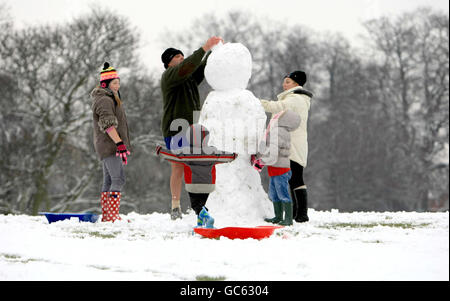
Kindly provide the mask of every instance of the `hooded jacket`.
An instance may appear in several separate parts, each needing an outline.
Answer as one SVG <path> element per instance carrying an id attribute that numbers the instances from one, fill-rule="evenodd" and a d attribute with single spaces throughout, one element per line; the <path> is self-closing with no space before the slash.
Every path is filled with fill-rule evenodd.
<path id="1" fill-rule="evenodd" d="M 292 110 L 285 110 L 287 111 L 282 111 L 274 115 L 271 119 L 267 128 L 265 138 L 262 142 L 264 144 L 259 148 L 264 150 L 264 153 L 260 157 L 263 163 L 269 166 L 283 168 L 290 168 L 290 164 L 291 134 L 294 131 L 298 128 L 301 122 L 300 116 Z"/>
<path id="2" fill-rule="evenodd" d="M 277 97 L 279 101 L 260 100 L 266 112 L 277 113 L 289 109 L 300 115 L 301 121 L 299 127 L 295 130 L 291 132 L 291 146 L 289 159 L 296 162 L 304 167 L 307 165 L 308 148 L 307 129 L 307 125 L 311 99 L 313 95 L 312 93 L 304 89 L 300 86 L 298 86 L 280 93 Z"/>
<path id="3" fill-rule="evenodd" d="M 113 92 L 109 89 L 99 87 L 95 87 L 90 94 L 92 102 L 91 108 L 93 113 L 93 135 L 94 147 L 101 160 L 110 156 L 115 155 L 117 148 L 115 143 L 105 131 L 112 126 L 114 126 L 127 148 L 127 149 L 131 151 L 127 121 L 123 105 L 118 106 L 115 100 Z"/>
<path id="4" fill-rule="evenodd" d="M 199 124 L 194 124 L 189 129 L 187 136 L 189 142 L 189 146 L 177 150 L 171 151 L 159 146 L 157 148 L 156 153 L 167 160 L 184 164 L 185 187 L 187 192 L 196 193 L 210 193 L 215 190 L 216 170 L 214 165 L 231 162 L 236 158 L 236 154 L 222 152 L 213 147 L 208 146 L 209 133 L 207 129 Z"/>

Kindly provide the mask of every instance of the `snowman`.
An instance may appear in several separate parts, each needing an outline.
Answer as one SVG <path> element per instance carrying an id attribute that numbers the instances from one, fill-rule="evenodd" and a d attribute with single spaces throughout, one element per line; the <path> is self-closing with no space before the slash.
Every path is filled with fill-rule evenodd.
<path id="1" fill-rule="evenodd" d="M 207 205 L 215 217 L 217 227 L 228 225 L 247 226 L 253 226 L 262 224 L 264 217 L 271 215 L 271 203 L 261 184 L 260 173 L 253 168 L 250 162 L 250 157 L 258 151 L 258 145 L 264 131 L 266 123 L 266 114 L 259 100 L 246 88 L 251 76 L 252 60 L 249 50 L 243 45 L 239 43 L 219 43 L 212 50 L 207 62 L 204 73 L 208 83 L 214 90 L 209 93 L 203 105 L 199 118 L 199 123 L 205 126 L 209 131 L 209 146 L 214 146 L 219 150 L 239 154 L 234 162 L 216 165 L 216 190 L 209 195 Z"/>

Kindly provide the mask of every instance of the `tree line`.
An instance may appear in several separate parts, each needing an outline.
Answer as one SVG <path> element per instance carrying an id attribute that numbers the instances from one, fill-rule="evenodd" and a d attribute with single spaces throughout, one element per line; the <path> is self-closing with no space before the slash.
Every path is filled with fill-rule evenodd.
<path id="1" fill-rule="evenodd" d="M 280 92 L 283 76 L 298 68 L 308 73 L 306 88 L 314 93 L 308 125 L 309 155 L 305 178 L 310 196 L 310 207 L 319 210 L 338 209 L 342 211 L 427 211 L 443 206 L 448 209 L 448 160 L 441 160 L 449 141 L 449 50 L 448 46 L 449 28 L 448 14 L 424 7 L 395 17 L 382 17 L 363 23 L 366 33 L 363 49 L 355 47 L 339 33 L 323 33 L 304 26 L 262 21 L 249 12 L 231 11 L 221 17 L 212 13 L 198 18 L 182 32 L 164 32 L 159 39 L 163 49 L 170 47 L 181 49 L 187 55 L 200 46 L 208 36 L 217 35 L 224 37 L 226 42 L 240 42 L 248 47 L 253 57 L 253 73 L 248 88 L 256 97 L 275 100 Z M 122 206 L 124 212 L 135 211 L 140 213 L 167 212 L 170 206 L 169 165 L 153 155 L 154 145 L 163 143 L 160 130 L 162 99 L 159 84 L 161 74 L 147 72 L 139 60 L 140 35 L 128 18 L 104 9 L 96 9 L 63 24 L 36 26 L 17 29 L 6 8 L 0 7 L 0 141 L 3 154 L 0 158 L 0 213 L 17 213 L 36 214 L 41 211 L 98 211 L 102 171 L 92 143 L 92 116 L 89 93 L 97 85 L 100 69 L 104 61 L 110 61 L 118 69 L 122 79 L 121 93 L 128 116 L 133 153 L 126 168 L 127 178 Z M 200 87 L 202 101 L 211 89 L 205 81 Z M 182 209 L 188 208 L 187 195 L 183 190 Z M 263 185 L 267 188 L 268 176 L 262 172 Z"/>

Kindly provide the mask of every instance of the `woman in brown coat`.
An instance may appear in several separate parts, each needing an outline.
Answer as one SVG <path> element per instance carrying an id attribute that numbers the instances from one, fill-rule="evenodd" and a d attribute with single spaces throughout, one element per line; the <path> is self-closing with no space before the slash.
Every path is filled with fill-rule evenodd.
<path id="1" fill-rule="evenodd" d="M 130 146 L 128 128 L 125 112 L 120 96 L 119 90 L 120 86 L 120 79 L 116 70 L 106 62 L 100 76 L 100 86 L 96 87 L 91 93 L 93 118 L 94 146 L 97 153 L 103 163 L 103 174 L 104 178 L 101 196 L 102 217 L 102 221 L 110 221 L 121 220 L 119 213 L 121 194 L 121 189 L 125 182 L 125 178 L 123 165 L 127 165 L 127 155 L 131 155 L 129 151 Z"/>

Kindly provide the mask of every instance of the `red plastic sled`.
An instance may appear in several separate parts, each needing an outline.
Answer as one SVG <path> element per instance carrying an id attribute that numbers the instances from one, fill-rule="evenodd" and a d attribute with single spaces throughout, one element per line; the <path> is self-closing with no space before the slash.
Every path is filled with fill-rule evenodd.
<path id="1" fill-rule="evenodd" d="M 275 229 L 282 228 L 284 226 L 259 226 L 255 227 L 226 227 L 217 229 L 205 228 L 193 228 L 196 233 L 208 238 L 219 238 L 221 235 L 230 239 L 246 239 L 248 238 L 261 239 L 270 237 L 273 233 Z"/>

